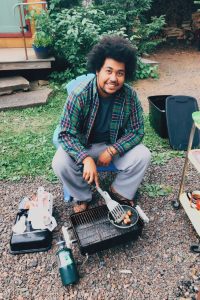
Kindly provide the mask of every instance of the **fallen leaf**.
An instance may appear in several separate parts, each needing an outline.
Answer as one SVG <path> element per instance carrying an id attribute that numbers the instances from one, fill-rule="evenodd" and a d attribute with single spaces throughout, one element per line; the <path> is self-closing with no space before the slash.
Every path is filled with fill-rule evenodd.
<path id="1" fill-rule="evenodd" d="M 132 271 L 130 270 L 125 269 L 123 270 L 119 270 L 120 273 L 125 274 L 132 274 Z"/>

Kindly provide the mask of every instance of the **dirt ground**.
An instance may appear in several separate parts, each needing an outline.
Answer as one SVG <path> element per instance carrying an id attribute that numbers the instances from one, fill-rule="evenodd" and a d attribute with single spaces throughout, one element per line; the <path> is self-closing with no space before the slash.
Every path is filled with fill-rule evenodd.
<path id="1" fill-rule="evenodd" d="M 191 96 L 196 98 L 200 105 L 200 52 L 195 49 L 163 49 L 158 51 L 154 54 L 148 57 L 148 59 L 156 61 L 159 63 L 159 79 L 151 79 L 139 80 L 135 85 L 135 89 L 139 96 L 143 106 L 145 112 L 148 112 L 149 108 L 148 103 L 148 96 L 161 95 L 186 95 Z"/>

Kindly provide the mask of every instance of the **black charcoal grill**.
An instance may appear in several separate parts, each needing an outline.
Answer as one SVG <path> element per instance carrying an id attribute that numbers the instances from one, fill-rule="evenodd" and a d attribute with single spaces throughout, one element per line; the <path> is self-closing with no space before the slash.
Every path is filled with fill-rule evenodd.
<path id="1" fill-rule="evenodd" d="M 119 229 L 112 225 L 108 219 L 108 210 L 106 205 L 102 206 L 96 207 L 79 213 L 75 213 L 70 216 L 70 219 L 73 231 L 79 246 L 81 254 L 85 255 L 86 253 L 89 254 L 95 253 L 129 241 L 135 240 L 141 235 L 144 224 L 140 217 L 138 221 L 134 226 L 126 229 Z"/>

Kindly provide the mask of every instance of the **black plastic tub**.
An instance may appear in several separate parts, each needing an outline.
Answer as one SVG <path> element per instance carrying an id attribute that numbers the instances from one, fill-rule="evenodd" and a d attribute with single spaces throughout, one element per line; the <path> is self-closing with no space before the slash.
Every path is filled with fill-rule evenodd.
<path id="1" fill-rule="evenodd" d="M 150 96 L 148 97 L 149 105 L 149 117 L 151 126 L 152 126 L 158 135 L 162 138 L 168 138 L 168 133 L 166 117 L 166 98 L 172 95 L 158 95 L 156 96 Z"/>

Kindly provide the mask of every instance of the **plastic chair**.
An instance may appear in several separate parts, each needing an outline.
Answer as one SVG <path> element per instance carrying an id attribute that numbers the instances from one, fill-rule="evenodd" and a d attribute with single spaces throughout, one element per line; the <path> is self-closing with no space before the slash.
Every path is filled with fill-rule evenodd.
<path id="1" fill-rule="evenodd" d="M 89 82 L 93 77 L 94 79 L 95 74 L 91 73 L 88 73 L 90 74 L 78 76 L 76 79 L 74 79 L 71 81 L 66 85 L 66 88 L 68 95 L 81 83 L 88 80 Z M 98 166 L 97 169 L 98 172 L 116 172 L 118 171 L 112 162 L 107 167 L 103 166 Z M 59 148 L 58 135 L 60 131 L 60 126 L 58 125 L 55 130 L 53 136 L 53 143 L 57 150 L 58 146 Z M 66 202 L 70 202 L 72 198 L 68 191 L 66 186 L 63 186 L 64 200 Z"/>

